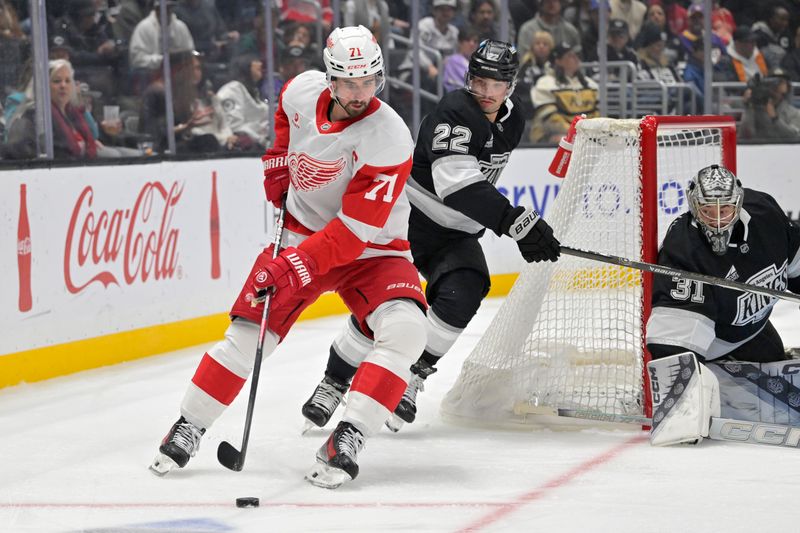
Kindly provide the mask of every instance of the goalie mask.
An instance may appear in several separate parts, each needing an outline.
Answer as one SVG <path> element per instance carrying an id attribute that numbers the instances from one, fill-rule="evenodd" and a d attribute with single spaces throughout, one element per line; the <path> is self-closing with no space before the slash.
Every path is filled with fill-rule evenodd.
<path id="1" fill-rule="evenodd" d="M 509 43 L 488 39 L 481 42 L 476 50 L 472 55 L 469 62 L 465 83 L 468 91 L 473 94 L 472 85 L 473 78 L 477 77 L 488 78 L 508 82 L 508 87 L 505 98 L 510 97 L 514 90 L 517 80 L 519 65 L 518 53 L 515 47 Z"/>
<path id="2" fill-rule="evenodd" d="M 739 220 L 744 194 L 741 184 L 734 174 L 724 167 L 717 165 L 711 165 L 700 170 L 690 184 L 688 194 L 689 209 L 693 217 L 710 243 L 713 251 L 718 255 L 722 255 L 726 253 L 735 223 Z"/>
<path id="3" fill-rule="evenodd" d="M 360 78 L 376 74 L 376 87 L 375 94 L 379 93 L 384 85 L 384 65 L 380 47 L 372 33 L 364 25 L 335 28 L 327 39 L 323 57 L 329 86 L 332 96 L 336 101 L 336 95 L 331 81 L 335 79 Z"/>

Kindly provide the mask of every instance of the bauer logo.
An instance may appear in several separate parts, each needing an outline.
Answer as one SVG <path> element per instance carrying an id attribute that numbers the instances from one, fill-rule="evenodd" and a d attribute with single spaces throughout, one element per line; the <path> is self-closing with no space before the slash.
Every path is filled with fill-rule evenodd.
<path id="1" fill-rule="evenodd" d="M 67 288 L 73 294 L 77 293 L 96 281 L 104 286 L 151 282 L 175 277 L 178 255 L 177 249 L 180 230 L 171 227 L 175 210 L 181 198 L 184 186 L 175 182 L 168 188 L 160 182 L 149 182 L 144 185 L 130 206 L 104 206 L 101 198 L 96 199 L 93 187 L 85 187 L 75 203 L 67 230 L 64 257 L 64 277 Z"/>

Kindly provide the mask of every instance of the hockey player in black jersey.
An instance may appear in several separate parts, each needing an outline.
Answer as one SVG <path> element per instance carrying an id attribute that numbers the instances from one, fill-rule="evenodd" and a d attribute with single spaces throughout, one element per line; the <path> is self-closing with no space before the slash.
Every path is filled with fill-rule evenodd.
<path id="1" fill-rule="evenodd" d="M 789 219 L 774 199 L 766 193 L 742 188 L 738 179 L 724 167 L 713 165 L 699 171 L 688 192 L 690 211 L 672 222 L 657 257 L 659 264 L 771 288 L 800 293 L 800 227 Z M 784 348 L 780 336 L 768 320 L 777 299 L 751 293 L 744 293 L 689 280 L 656 276 L 653 283 L 652 312 L 647 325 L 647 346 L 654 359 L 689 350 L 707 362 L 721 358 L 761 362 L 784 359 Z"/>
<path id="2" fill-rule="evenodd" d="M 531 208 L 513 206 L 496 188 L 497 180 L 523 133 L 525 120 L 516 97 L 512 97 L 519 67 L 516 49 L 507 43 L 487 39 L 481 43 L 470 59 L 465 87 L 446 94 L 432 113 L 423 119 L 414 152 L 412 173 L 406 189 L 412 206 L 409 227 L 409 240 L 415 264 L 428 283 L 426 293 L 429 304 L 426 348 L 412 368 L 411 380 L 388 426 L 396 432 L 404 422 L 413 422 L 416 414 L 416 396 L 426 378 L 436 371 L 435 364 L 450 348 L 475 314 L 490 288 L 489 273 L 484 254 L 478 240 L 487 229 L 515 239 L 523 257 L 527 262 L 556 261 L 560 253 L 560 246 L 549 225 Z M 333 342 L 324 378 L 302 409 L 303 415 L 317 426 L 325 425 L 338 405 L 371 341 L 351 319 Z"/>
<path id="3" fill-rule="evenodd" d="M 654 412 L 651 444 L 662 445 L 699 441 L 708 436 L 710 417 L 736 418 L 753 421 L 782 423 L 798 419 L 800 390 L 792 383 L 794 371 L 785 372 L 783 360 L 789 359 L 780 336 L 768 319 L 777 299 L 754 293 L 736 291 L 683 278 L 656 276 L 653 281 L 652 312 L 647 323 L 646 344 L 654 360 L 648 364 Z M 774 199 L 766 193 L 744 188 L 732 172 L 717 164 L 700 170 L 690 184 L 688 192 L 689 211 L 676 219 L 669 228 L 658 255 L 658 264 L 783 291 L 788 290 L 800 295 L 800 226 L 789 219 Z"/>

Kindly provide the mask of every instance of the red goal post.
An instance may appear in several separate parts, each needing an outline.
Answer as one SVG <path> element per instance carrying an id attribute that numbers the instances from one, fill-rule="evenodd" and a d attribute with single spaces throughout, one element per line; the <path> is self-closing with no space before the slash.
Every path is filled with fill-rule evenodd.
<path id="1" fill-rule="evenodd" d="M 644 374 L 648 359 L 643 331 L 650 312 L 652 274 L 565 255 L 556 263 L 526 265 L 492 322 L 465 361 L 458 379 L 441 403 L 442 416 L 453 421 L 484 425 L 574 424 L 574 420 L 549 417 L 559 409 L 585 410 L 620 415 L 650 415 L 649 381 Z M 567 175 L 551 208 L 543 214 L 563 245 L 648 262 L 656 262 L 658 247 L 671 220 L 686 210 L 685 186 L 701 167 L 717 163 L 736 171 L 736 132 L 734 119 L 726 116 L 648 116 L 637 120 L 585 119 L 579 122 Z"/>

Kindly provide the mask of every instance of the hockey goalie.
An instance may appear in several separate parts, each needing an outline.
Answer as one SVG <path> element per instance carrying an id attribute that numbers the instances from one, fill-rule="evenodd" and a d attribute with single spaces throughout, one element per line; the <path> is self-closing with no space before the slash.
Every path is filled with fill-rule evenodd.
<path id="1" fill-rule="evenodd" d="M 653 359 L 648 365 L 653 407 L 653 421 L 650 438 L 653 445 L 695 443 L 710 435 L 712 416 L 800 427 L 800 360 L 791 358 L 798 349 L 786 350 L 780 336 L 769 320 L 777 299 L 754 293 L 735 291 L 687 279 L 656 276 L 653 281 L 652 312 L 647 323 L 646 343 Z M 800 226 L 789 219 L 774 199 L 766 193 L 744 188 L 732 172 L 718 164 L 700 169 L 690 184 L 688 193 L 689 211 L 675 220 L 669 228 L 658 255 L 659 264 L 768 288 L 800 294 Z"/>

